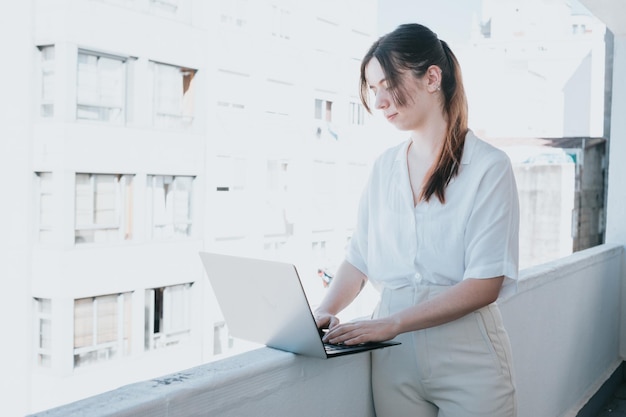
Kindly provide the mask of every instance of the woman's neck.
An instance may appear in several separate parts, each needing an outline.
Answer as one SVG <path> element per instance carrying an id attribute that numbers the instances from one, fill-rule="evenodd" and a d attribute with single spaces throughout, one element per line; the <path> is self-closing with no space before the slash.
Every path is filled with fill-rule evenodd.
<path id="1" fill-rule="evenodd" d="M 428 159 L 435 159 L 439 153 L 445 139 L 445 130 L 439 129 L 430 129 L 428 130 L 411 131 L 410 137 L 412 142 L 409 151 L 421 159 L 425 158 Z"/>

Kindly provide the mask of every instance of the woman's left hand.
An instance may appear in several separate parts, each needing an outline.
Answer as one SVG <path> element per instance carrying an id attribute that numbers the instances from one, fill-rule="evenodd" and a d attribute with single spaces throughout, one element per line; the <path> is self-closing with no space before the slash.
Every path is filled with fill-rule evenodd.
<path id="1" fill-rule="evenodd" d="M 383 319 L 367 320 L 350 322 L 338 325 L 334 327 L 324 336 L 323 341 L 328 343 L 337 344 L 355 345 L 368 342 L 376 342 L 389 340 L 394 338 L 398 334 L 395 330 L 394 322 L 388 318 Z"/>

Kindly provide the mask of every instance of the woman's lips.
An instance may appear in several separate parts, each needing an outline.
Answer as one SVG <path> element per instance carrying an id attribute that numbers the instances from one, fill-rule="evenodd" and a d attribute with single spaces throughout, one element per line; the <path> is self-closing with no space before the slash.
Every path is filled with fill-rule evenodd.
<path id="1" fill-rule="evenodd" d="M 386 115 L 385 116 L 388 121 L 390 121 L 396 117 L 397 113 L 395 113 Z"/>

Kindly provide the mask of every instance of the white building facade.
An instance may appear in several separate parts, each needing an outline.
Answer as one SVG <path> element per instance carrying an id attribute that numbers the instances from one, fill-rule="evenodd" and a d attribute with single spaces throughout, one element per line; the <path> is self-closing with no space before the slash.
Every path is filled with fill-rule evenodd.
<path id="1" fill-rule="evenodd" d="M 3 392 L 16 394 L 3 401 L 18 415 L 54 407 L 135 381 L 147 379 L 207 362 L 240 348 L 229 339 L 199 260 L 198 251 L 211 250 L 274 258 L 288 258 L 302 266 L 305 283 L 320 294 L 324 289 L 316 270 L 334 266 L 327 253 L 340 254 L 353 225 L 351 217 L 371 159 L 381 146 L 360 134 L 371 121 L 358 100 L 358 67 L 361 56 L 375 37 L 376 1 L 351 1 L 332 7 L 330 2 L 261 1 L 137 0 L 60 0 L 17 3 L 2 28 L 13 64 L 2 77 L 8 92 L 0 100 L 7 119 L 0 128 L 5 138 L 2 157 L 3 174 L 13 179 L 7 189 L 14 203 L 3 207 L 3 265 L 9 286 L 3 297 L 2 313 L 11 342 L 3 348 L 2 368 L 17 376 Z M 361 153 L 347 153 L 358 142 Z"/>

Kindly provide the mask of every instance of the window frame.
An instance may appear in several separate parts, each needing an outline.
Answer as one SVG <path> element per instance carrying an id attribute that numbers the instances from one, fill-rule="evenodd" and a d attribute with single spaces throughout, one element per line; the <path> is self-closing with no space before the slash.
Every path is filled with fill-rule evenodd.
<path id="1" fill-rule="evenodd" d="M 116 174 L 86 173 L 79 172 L 75 173 L 74 194 L 74 244 L 87 244 L 129 241 L 133 239 L 133 197 L 134 187 L 133 185 L 134 175 L 130 174 Z M 97 198 L 96 177 L 114 177 L 115 197 L 115 213 L 116 221 L 109 223 L 97 223 L 96 219 L 97 211 L 96 202 Z M 79 198 L 78 193 L 78 176 L 87 175 L 89 180 L 89 204 L 85 204 L 89 211 L 90 222 L 82 224 L 78 219 L 79 214 L 78 203 Z M 114 231 L 117 230 L 117 235 L 115 239 L 111 239 L 108 233 L 103 241 L 95 238 L 97 231 Z M 91 240 L 80 240 L 90 235 L 87 233 L 83 236 L 80 232 L 88 232 L 93 230 L 94 234 Z"/>
<path id="2" fill-rule="evenodd" d="M 153 73 L 153 126 L 160 128 L 167 128 L 182 129 L 191 127 L 195 119 L 195 94 L 196 90 L 195 81 L 198 70 L 196 69 L 169 64 L 155 61 L 151 61 Z M 172 94 L 173 91 L 177 90 L 175 78 L 171 75 L 177 72 L 182 76 L 182 89 L 180 89 L 180 94 L 176 93 Z M 178 102 L 172 105 L 173 100 Z"/>
<path id="3" fill-rule="evenodd" d="M 125 356 L 129 356 L 131 352 L 132 334 L 132 292 L 125 292 L 121 293 L 110 294 L 74 299 L 73 320 L 73 369 L 81 368 L 118 359 Z M 115 326 L 116 335 L 113 341 L 100 342 L 102 323 L 106 317 L 100 317 L 99 303 L 110 297 L 116 297 L 115 301 L 116 305 Z M 77 347 L 77 301 L 91 300 L 91 317 L 85 317 L 91 320 L 91 332 L 87 331 L 83 337 L 91 337 L 91 342 L 83 346 Z"/>
<path id="4" fill-rule="evenodd" d="M 36 201 L 37 213 L 37 241 L 41 244 L 51 243 L 52 239 L 50 238 L 44 240 L 43 235 L 52 235 L 54 232 L 54 221 L 52 218 L 54 210 L 52 206 L 54 205 L 53 177 L 53 173 L 49 171 L 43 171 L 39 172 L 35 172 L 36 178 L 37 202 Z M 51 211 L 44 216 L 42 213 L 46 207 Z M 45 218 L 50 218 L 50 222 L 43 222 Z M 51 200 L 47 203 L 44 203 L 45 200 Z M 45 187 L 44 184 L 48 184 Z"/>
<path id="5" fill-rule="evenodd" d="M 317 139 L 330 138 L 334 140 L 339 140 L 339 134 L 336 129 L 336 125 L 333 121 L 337 116 L 337 101 L 318 95 L 314 97 L 313 124 L 314 134 Z"/>
<path id="6" fill-rule="evenodd" d="M 333 119 L 333 107 L 334 101 L 323 98 L 316 97 L 314 100 L 314 119 L 320 121 L 328 123 L 332 123 Z"/>
<path id="7" fill-rule="evenodd" d="M 168 175 L 152 174 L 147 176 L 147 194 L 149 211 L 148 214 L 148 222 L 150 233 L 150 238 L 154 240 L 164 240 L 181 238 L 185 239 L 193 237 L 194 214 L 193 216 L 194 192 L 196 176 L 187 175 Z M 163 218 L 169 221 L 157 223 L 156 207 L 157 193 L 157 183 L 159 178 L 163 178 L 164 182 L 163 191 L 164 204 L 161 210 L 164 214 Z M 176 204 L 179 193 L 187 191 L 188 195 L 186 204 L 188 213 L 185 221 L 177 221 L 179 213 L 176 209 L 179 206 Z M 172 227 L 172 234 L 155 233 L 157 227 L 161 227 L 163 231 L 168 227 Z M 167 192 L 165 186 L 165 178 L 170 179 L 169 184 L 173 185 L 172 195 Z M 188 190 L 179 189 L 182 180 L 189 180 L 188 186 Z M 187 231 L 184 235 L 176 232 L 180 225 L 186 225 Z M 171 201 L 168 207 L 168 197 Z M 168 211 L 172 212 L 168 217 Z"/>
<path id="8" fill-rule="evenodd" d="M 40 368 L 52 368 L 52 342 L 53 334 L 52 311 L 52 300 L 48 298 L 38 298 L 33 298 L 34 302 L 35 328 L 35 344 L 34 349 L 36 365 Z M 48 322 L 49 328 L 49 333 L 47 338 L 42 334 L 43 332 L 42 326 L 43 322 Z M 44 346 L 43 339 L 47 340 L 49 344 L 48 346 Z"/>
<path id="9" fill-rule="evenodd" d="M 38 46 L 40 58 L 40 83 L 39 106 L 39 117 L 43 119 L 53 119 L 55 115 L 55 108 L 54 104 L 56 92 L 56 49 L 54 44 L 49 45 L 42 45 Z M 53 55 L 50 57 L 47 55 L 49 54 Z M 49 96 L 45 93 L 48 92 Z"/>
<path id="10" fill-rule="evenodd" d="M 358 102 L 354 100 L 350 100 L 349 105 L 349 123 L 354 126 L 364 126 L 365 124 L 366 110 L 362 103 Z"/>
<path id="11" fill-rule="evenodd" d="M 144 324 L 145 333 L 144 336 L 144 350 L 147 351 L 161 349 L 179 345 L 189 340 L 191 333 L 193 293 L 193 282 L 178 284 L 155 288 L 145 289 L 145 306 L 146 312 Z M 181 327 L 176 327 L 173 322 L 182 318 L 183 324 Z M 174 291 L 181 290 L 180 299 L 176 300 Z M 174 310 L 180 310 L 182 307 L 182 312 L 178 311 L 171 314 Z M 174 314 L 178 316 L 175 318 L 170 316 Z M 158 332 L 156 328 L 158 322 L 159 326 Z"/>
<path id="12" fill-rule="evenodd" d="M 248 25 L 248 13 L 250 4 L 248 0 L 221 0 L 219 8 L 219 22 L 223 27 L 238 30 L 246 30 Z"/>
<path id="13" fill-rule="evenodd" d="M 76 72 L 76 106 L 75 117 L 77 121 L 104 123 L 116 125 L 125 125 L 127 117 L 127 99 L 128 67 L 129 57 L 120 56 L 83 49 L 78 49 L 77 53 Z M 91 100 L 80 96 L 88 94 L 87 90 L 81 88 L 81 74 L 90 75 L 81 71 L 81 56 L 96 58 L 95 91 L 96 95 L 101 95 L 102 85 L 106 79 L 104 69 L 100 68 L 101 60 L 104 59 L 114 61 L 118 61 L 121 63 L 119 95 L 117 98 L 119 102 L 117 106 L 107 103 L 101 96 Z M 98 113 L 96 118 L 80 116 L 82 110 L 83 112 L 94 111 Z M 106 112 L 112 112 L 115 110 L 119 110 L 119 116 L 115 117 L 105 116 Z M 108 91 L 111 88 L 104 88 Z"/>
<path id="14" fill-rule="evenodd" d="M 277 3 L 273 3 L 269 5 L 270 11 L 270 34 L 272 38 L 284 41 L 290 41 L 292 37 L 292 14 L 291 10 Z"/>

